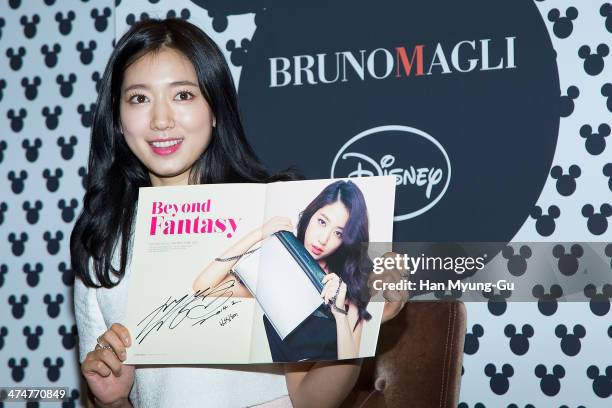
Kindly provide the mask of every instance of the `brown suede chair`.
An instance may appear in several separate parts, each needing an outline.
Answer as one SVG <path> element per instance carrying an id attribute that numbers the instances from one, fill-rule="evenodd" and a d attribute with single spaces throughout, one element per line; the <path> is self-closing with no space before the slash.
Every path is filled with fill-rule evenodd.
<path id="1" fill-rule="evenodd" d="M 463 302 L 451 301 L 409 301 L 396 317 L 381 326 L 377 348 L 375 357 L 364 359 L 360 376 L 355 387 L 341 407 L 377 408 L 381 407 L 392 408 L 398 407 L 421 408 L 456 408 L 458 404 L 466 323 L 466 310 Z"/>

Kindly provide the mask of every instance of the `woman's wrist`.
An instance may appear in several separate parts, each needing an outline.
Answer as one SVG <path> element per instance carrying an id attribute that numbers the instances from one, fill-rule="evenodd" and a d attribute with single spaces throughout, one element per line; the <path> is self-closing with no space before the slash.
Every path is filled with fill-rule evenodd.
<path id="1" fill-rule="evenodd" d="M 344 318 L 348 318 L 348 313 L 346 309 L 346 305 L 344 308 L 341 308 L 336 305 L 330 305 L 330 307 L 332 314 L 337 318 L 335 319 Z"/>

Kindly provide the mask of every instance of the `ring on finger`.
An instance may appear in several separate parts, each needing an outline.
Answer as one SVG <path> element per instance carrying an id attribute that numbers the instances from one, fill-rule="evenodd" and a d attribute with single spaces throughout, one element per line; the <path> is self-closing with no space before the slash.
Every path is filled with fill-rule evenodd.
<path id="1" fill-rule="evenodd" d="M 102 343 L 102 335 L 96 339 L 97 341 L 97 345 L 96 343 L 95 349 L 112 349 L 112 346 Z"/>

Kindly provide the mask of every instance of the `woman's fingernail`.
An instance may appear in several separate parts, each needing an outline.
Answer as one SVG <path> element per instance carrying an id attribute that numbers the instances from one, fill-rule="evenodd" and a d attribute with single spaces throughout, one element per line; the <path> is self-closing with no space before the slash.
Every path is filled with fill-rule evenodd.
<path id="1" fill-rule="evenodd" d="M 124 351 L 120 353 L 122 361 L 123 360 L 127 359 L 126 358 L 126 352 Z"/>

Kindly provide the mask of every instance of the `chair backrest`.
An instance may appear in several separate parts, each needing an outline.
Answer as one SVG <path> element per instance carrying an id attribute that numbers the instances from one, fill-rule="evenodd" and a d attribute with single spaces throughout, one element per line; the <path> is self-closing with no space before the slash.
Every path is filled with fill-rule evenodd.
<path id="1" fill-rule="evenodd" d="M 456 408 L 458 404 L 466 323 L 466 310 L 463 302 L 453 301 L 409 301 L 396 317 L 381 326 L 377 348 L 376 357 L 364 359 L 360 376 L 355 387 L 341 406 L 366 408 L 383 407 L 392 408 L 396 407 L 427 408 L 433 407 L 446 408 Z"/>

